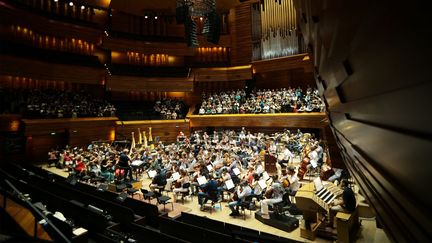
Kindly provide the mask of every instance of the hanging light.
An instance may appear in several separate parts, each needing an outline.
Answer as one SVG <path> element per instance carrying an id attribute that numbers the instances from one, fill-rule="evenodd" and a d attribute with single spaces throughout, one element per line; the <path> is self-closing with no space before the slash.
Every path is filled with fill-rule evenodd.
<path id="1" fill-rule="evenodd" d="M 73 2 L 69 2 L 69 6 L 73 6 L 75 4 Z"/>

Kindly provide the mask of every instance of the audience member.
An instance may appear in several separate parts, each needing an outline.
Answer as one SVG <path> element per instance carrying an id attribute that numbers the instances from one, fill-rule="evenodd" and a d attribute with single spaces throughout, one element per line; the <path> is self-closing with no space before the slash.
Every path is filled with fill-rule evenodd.
<path id="1" fill-rule="evenodd" d="M 48 89 L 44 90 L 30 89 L 0 89 L 0 97 L 2 105 L 0 107 L 0 113 L 12 113 L 21 114 L 26 118 L 66 118 L 89 117 L 106 117 L 115 116 L 116 108 L 105 100 L 96 97 L 88 93 L 81 91 L 63 91 Z"/>

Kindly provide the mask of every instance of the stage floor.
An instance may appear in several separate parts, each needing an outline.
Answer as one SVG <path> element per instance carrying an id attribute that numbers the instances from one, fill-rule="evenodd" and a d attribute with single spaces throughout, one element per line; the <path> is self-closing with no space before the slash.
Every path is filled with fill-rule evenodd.
<path id="1" fill-rule="evenodd" d="M 194 196 L 192 201 L 188 196 L 182 205 L 180 200 L 174 204 L 174 210 L 171 210 L 171 204 L 166 204 L 166 210 L 170 217 L 176 218 L 176 217 L 180 216 L 181 212 L 186 212 L 220 221 L 238 225 L 248 228 L 264 232 L 286 238 L 296 240 L 302 242 L 311 242 L 310 240 L 300 237 L 300 227 L 290 232 L 286 232 L 265 224 L 264 224 L 256 219 L 253 211 L 250 215 L 248 210 L 246 213 L 246 220 L 241 217 L 234 218 L 229 216 L 230 210 L 228 207 L 227 202 L 222 202 L 222 207 L 212 211 L 212 214 L 208 211 L 200 211 L 196 195 Z M 390 242 L 382 229 L 376 228 L 376 223 L 374 219 L 362 219 L 360 229 L 358 233 L 356 242 L 365 243 L 385 243 Z M 64 177 L 68 177 L 68 172 L 54 167 L 47 167 L 46 165 L 41 168 Z M 141 180 L 143 188 L 148 190 L 151 180 L 146 176 L 142 176 Z M 314 242 L 333 242 L 330 240 L 324 239 L 317 237 Z M 137 200 L 142 200 L 141 195 L 137 195 L 133 198 Z M 173 193 L 168 192 L 169 197 L 173 198 Z M 163 210 L 163 205 L 159 205 L 160 210 Z"/>

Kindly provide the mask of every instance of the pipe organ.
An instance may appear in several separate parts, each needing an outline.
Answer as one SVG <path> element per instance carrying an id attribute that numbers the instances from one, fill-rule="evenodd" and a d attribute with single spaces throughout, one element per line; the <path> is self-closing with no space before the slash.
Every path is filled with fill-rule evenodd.
<path id="1" fill-rule="evenodd" d="M 252 33 L 254 39 L 253 50 L 253 60 L 257 60 L 268 59 L 287 56 L 298 54 L 303 52 L 303 48 L 297 30 L 297 20 L 296 11 L 293 4 L 293 0 L 261 0 L 260 2 L 252 5 Z"/>

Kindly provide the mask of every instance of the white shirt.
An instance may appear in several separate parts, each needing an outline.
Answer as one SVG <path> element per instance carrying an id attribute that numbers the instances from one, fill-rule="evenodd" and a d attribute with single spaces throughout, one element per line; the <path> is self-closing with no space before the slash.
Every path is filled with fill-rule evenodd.
<path id="1" fill-rule="evenodd" d="M 252 194 L 252 188 L 251 190 L 250 186 L 247 186 L 243 187 L 243 189 L 241 193 L 240 191 L 240 187 L 237 192 L 237 193 L 239 200 L 244 200 L 244 198 Z"/>
<path id="2" fill-rule="evenodd" d="M 293 191 L 298 191 L 300 186 L 299 179 L 297 176 L 297 173 L 293 175 L 288 177 L 288 178 L 290 182 L 289 190 L 290 188 Z"/>
<path id="3" fill-rule="evenodd" d="M 288 161 L 290 161 L 291 158 L 294 157 L 293 155 L 288 148 L 285 148 L 283 152 L 283 160 Z"/>
<path id="4" fill-rule="evenodd" d="M 318 154 L 315 150 L 311 152 L 308 155 L 308 156 L 310 159 L 310 163 L 314 169 L 315 168 L 317 167 L 318 159 Z"/>

